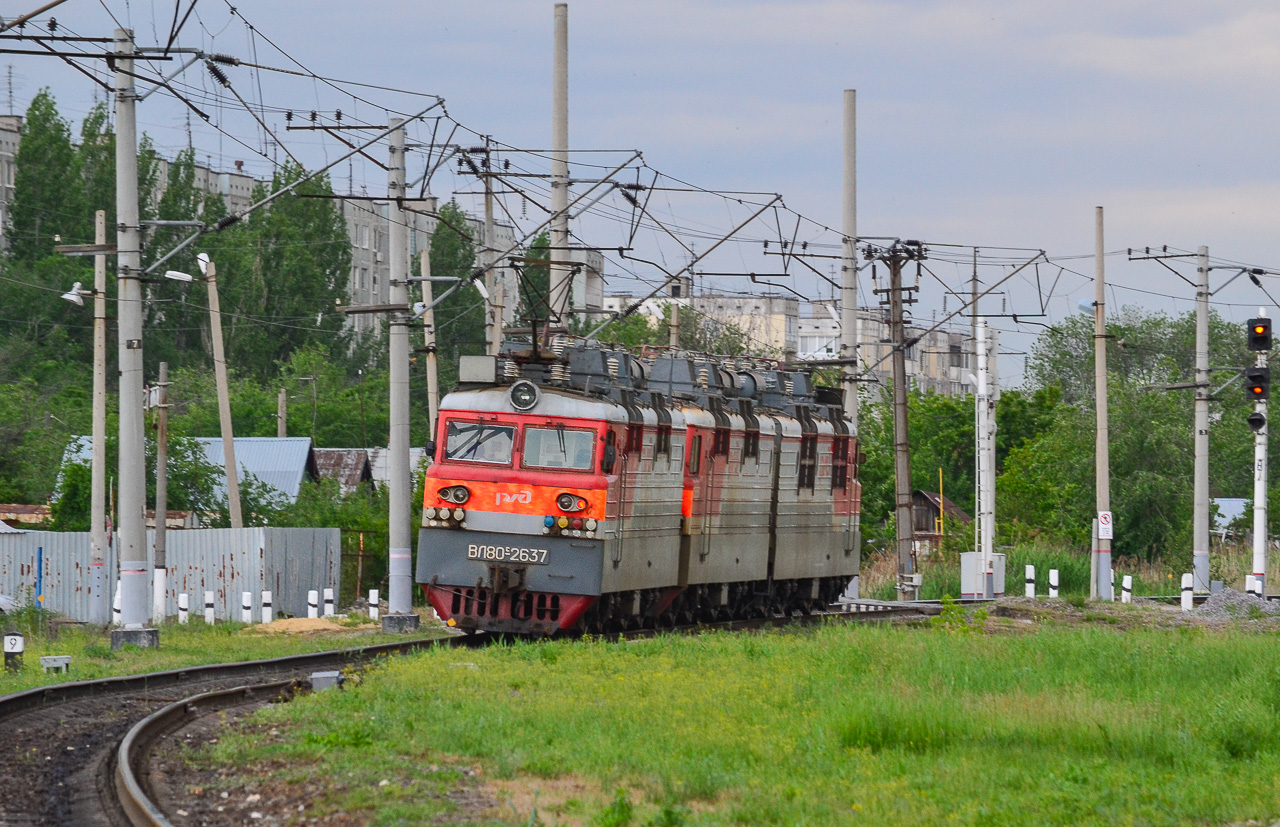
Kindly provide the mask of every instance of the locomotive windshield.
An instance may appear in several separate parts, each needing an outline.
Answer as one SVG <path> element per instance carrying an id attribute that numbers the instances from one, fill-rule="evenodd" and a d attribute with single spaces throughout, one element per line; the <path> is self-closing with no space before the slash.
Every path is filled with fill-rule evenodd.
<path id="1" fill-rule="evenodd" d="M 593 431 L 558 428 L 543 428 L 529 427 L 525 429 L 523 459 L 525 467 L 578 470 L 590 470 L 592 466 L 593 446 L 595 435 Z"/>
<path id="2" fill-rule="evenodd" d="M 447 425 L 446 460 L 500 464 L 509 464 L 511 461 L 515 427 L 450 420 Z"/>

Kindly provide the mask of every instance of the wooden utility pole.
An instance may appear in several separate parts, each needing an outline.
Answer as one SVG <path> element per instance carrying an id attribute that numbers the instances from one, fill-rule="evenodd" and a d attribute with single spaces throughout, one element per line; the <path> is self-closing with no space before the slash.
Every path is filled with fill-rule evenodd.
<path id="1" fill-rule="evenodd" d="M 287 398 L 286 389 L 282 388 L 278 391 L 277 408 L 277 438 L 283 438 L 287 437 Z"/>

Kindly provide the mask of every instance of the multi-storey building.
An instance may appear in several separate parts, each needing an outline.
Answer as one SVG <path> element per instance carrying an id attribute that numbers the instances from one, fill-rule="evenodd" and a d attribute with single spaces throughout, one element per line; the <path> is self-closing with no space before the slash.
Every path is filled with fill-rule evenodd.
<path id="1" fill-rule="evenodd" d="M 951 395 L 976 393 L 973 376 L 976 371 L 973 340 L 968 330 L 940 329 L 930 332 L 906 350 L 906 373 L 913 386 L 922 391 Z M 800 341 L 799 360 L 835 359 L 839 356 L 840 336 L 840 316 L 838 300 L 811 302 L 808 315 L 799 319 Z M 859 309 L 856 315 L 861 359 L 869 379 L 878 387 L 885 387 L 892 376 L 887 309 Z M 909 340 L 920 335 L 926 328 L 907 324 L 905 337 Z"/>
<path id="2" fill-rule="evenodd" d="M 0 250 L 7 249 L 7 238 L 5 234 L 9 219 L 9 206 L 13 199 L 16 170 L 16 155 L 20 138 L 20 133 L 23 117 L 15 115 L 0 116 Z"/>
<path id="3" fill-rule="evenodd" d="M 744 337 L 747 349 L 757 355 L 790 358 L 796 354 L 800 344 L 799 303 L 795 298 L 771 294 L 746 296 L 710 294 L 688 295 L 688 285 L 673 285 L 669 295 L 645 298 L 636 312 L 646 317 L 651 325 L 656 326 L 664 320 L 667 306 L 673 303 L 692 308 L 698 318 L 729 327 Z M 603 311 L 620 312 L 626 310 L 641 297 L 615 294 L 603 297 Z"/>

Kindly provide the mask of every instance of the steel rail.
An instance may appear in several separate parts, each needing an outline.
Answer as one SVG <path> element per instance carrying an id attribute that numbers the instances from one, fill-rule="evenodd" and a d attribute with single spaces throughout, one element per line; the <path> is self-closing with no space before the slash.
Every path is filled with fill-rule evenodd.
<path id="1" fill-rule="evenodd" d="M 154 745 L 166 734 L 199 717 L 238 706 L 289 697 L 308 683 L 296 680 L 287 680 L 202 693 L 170 704 L 151 714 L 131 728 L 117 748 L 114 787 L 118 802 L 129 820 L 136 827 L 173 827 L 172 823 L 151 797 L 142 780 L 146 776 L 142 768 Z"/>
<path id="2" fill-rule="evenodd" d="M 49 685 L 0 696 L 0 719 L 54 703 L 64 702 L 97 695 L 104 695 L 176 685 L 198 678 L 237 675 L 296 668 L 300 669 L 337 660 L 350 661 L 375 658 L 382 655 L 399 654 L 437 646 L 474 645 L 473 635 L 468 637 L 432 638 L 325 651 L 261 660 L 194 666 L 164 671 Z"/>

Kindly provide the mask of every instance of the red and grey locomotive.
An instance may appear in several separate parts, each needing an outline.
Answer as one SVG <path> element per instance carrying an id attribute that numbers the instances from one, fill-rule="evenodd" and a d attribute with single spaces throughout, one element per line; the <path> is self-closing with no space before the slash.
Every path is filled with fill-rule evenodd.
<path id="1" fill-rule="evenodd" d="M 460 628 L 546 636 L 562 630 L 606 631 L 702 620 L 744 618 L 782 612 L 806 612 L 835 601 L 859 570 L 857 447 L 835 391 L 812 387 L 807 373 L 786 371 L 774 362 L 674 352 L 632 353 L 558 336 L 547 353 L 510 341 L 498 357 L 463 357 L 459 387 L 441 401 L 434 460 L 427 473 L 416 577 L 439 616 Z"/>

